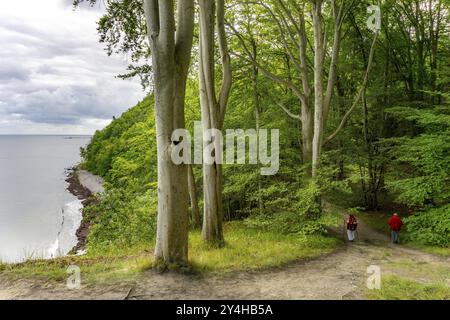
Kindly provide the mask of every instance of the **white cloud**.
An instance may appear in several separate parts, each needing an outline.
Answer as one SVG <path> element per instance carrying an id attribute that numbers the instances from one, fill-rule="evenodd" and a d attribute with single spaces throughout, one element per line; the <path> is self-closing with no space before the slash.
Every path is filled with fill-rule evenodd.
<path id="1" fill-rule="evenodd" d="M 125 81 L 114 77 L 125 70 L 127 63 L 122 57 L 108 57 L 99 43 L 96 28 L 96 22 L 102 13 L 101 5 L 73 10 L 70 0 L 49 0 L 43 1 L 23 0 L 21 1 L 0 1 L 0 134 L 51 133 L 89 134 L 107 124 L 113 116 L 117 116 L 143 98 L 144 94 L 138 81 Z"/>

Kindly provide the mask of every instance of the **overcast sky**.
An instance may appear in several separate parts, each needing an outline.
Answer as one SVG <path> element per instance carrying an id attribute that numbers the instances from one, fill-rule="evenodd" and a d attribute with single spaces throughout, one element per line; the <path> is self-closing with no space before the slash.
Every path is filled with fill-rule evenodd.
<path id="1" fill-rule="evenodd" d="M 116 79 L 116 75 L 124 72 L 127 64 L 126 58 L 120 56 L 108 57 L 103 49 L 103 45 L 98 43 L 98 35 L 96 29 L 96 22 L 102 13 L 102 7 L 78 9 L 74 11 L 71 4 L 73 0 L 14 0 L 10 1 L 0 0 L 0 134 L 90 134 L 108 124 L 113 116 L 117 116 L 143 98 L 144 94 L 138 81 Z"/>

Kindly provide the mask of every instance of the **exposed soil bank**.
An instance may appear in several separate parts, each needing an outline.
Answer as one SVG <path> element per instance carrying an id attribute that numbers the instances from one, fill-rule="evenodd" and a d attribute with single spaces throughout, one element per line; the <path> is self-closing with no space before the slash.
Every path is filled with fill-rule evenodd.
<path id="1" fill-rule="evenodd" d="M 82 203 L 83 207 L 96 203 L 99 199 L 95 197 L 95 193 L 100 193 L 104 191 L 102 178 L 94 175 L 87 171 L 79 169 L 75 167 L 68 170 L 68 175 L 66 182 L 69 184 L 67 188 L 69 192 L 76 196 Z M 91 223 L 85 218 L 83 211 L 82 210 L 83 218 L 79 227 L 77 230 L 76 234 L 78 241 L 77 245 L 72 250 L 72 252 L 77 252 L 85 249 L 86 245 L 87 237 Z"/>

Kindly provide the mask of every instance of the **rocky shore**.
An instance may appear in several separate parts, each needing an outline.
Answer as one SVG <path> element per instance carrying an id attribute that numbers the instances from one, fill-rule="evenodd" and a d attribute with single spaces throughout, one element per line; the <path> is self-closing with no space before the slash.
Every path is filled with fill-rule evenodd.
<path id="1" fill-rule="evenodd" d="M 68 185 L 67 189 L 82 202 L 83 207 L 99 202 L 96 194 L 104 192 L 103 183 L 103 179 L 85 170 L 84 170 L 75 167 L 68 170 L 68 175 L 66 181 Z M 76 246 L 70 251 L 76 253 L 77 253 L 85 249 L 90 226 L 91 222 L 85 219 L 84 212 L 82 211 L 83 218 L 79 227 L 77 230 L 76 234 L 78 241 Z"/>

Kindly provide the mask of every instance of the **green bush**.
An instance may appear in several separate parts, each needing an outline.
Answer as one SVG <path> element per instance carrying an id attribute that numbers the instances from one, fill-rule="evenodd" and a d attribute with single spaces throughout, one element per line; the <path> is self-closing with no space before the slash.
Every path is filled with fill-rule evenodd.
<path id="1" fill-rule="evenodd" d="M 406 240 L 426 245 L 434 245 L 444 247 L 450 246 L 450 204 L 442 207 L 429 210 L 404 219 L 407 232 L 405 241 Z"/>
<path id="2" fill-rule="evenodd" d="M 156 230 L 156 179 L 156 146 L 154 142 L 156 137 L 153 110 L 153 98 L 149 97 L 122 114 L 104 129 L 96 132 L 89 145 L 81 151 L 84 161 L 82 166 L 86 169 L 105 178 L 106 184 L 106 191 L 99 203 L 85 208 L 85 216 L 92 224 L 88 238 L 87 248 L 89 253 L 104 253 L 118 250 L 122 251 L 137 245 L 144 244 L 148 245 L 153 242 Z"/>
<path id="3" fill-rule="evenodd" d="M 330 214 L 323 214 L 319 203 L 320 189 L 315 182 L 310 181 L 306 187 L 299 189 L 296 195 L 296 201 L 291 203 L 291 210 L 279 212 L 267 215 L 254 215 L 246 219 L 245 223 L 250 227 L 261 228 L 266 230 L 277 231 L 284 234 L 290 234 L 294 233 L 302 235 L 327 234 L 326 226 L 335 224 L 336 219 L 330 218 Z"/>
<path id="4" fill-rule="evenodd" d="M 450 196 L 450 159 L 449 155 L 450 145 L 450 115 L 448 115 L 448 107 L 438 106 L 431 108 L 424 108 L 418 109 L 410 107 L 398 107 L 387 109 L 387 113 L 400 120 L 405 120 L 414 125 L 417 134 L 383 139 L 383 144 L 387 149 L 387 154 L 395 168 L 391 175 L 386 182 L 386 186 L 392 193 L 397 195 L 397 201 L 408 206 L 423 207 L 428 204 L 443 205 L 447 204 Z"/>
<path id="5" fill-rule="evenodd" d="M 93 218 L 93 224 L 88 237 L 88 252 L 91 254 L 102 254 L 119 250 L 124 251 L 135 246 L 143 244 L 149 245 L 154 241 L 156 230 L 156 214 L 157 210 L 156 191 L 151 189 L 146 192 L 142 195 L 137 195 L 132 191 L 127 191 L 123 189 L 112 189 L 107 192 L 101 202 L 88 208 L 88 212 L 99 212 L 100 214 Z"/>

